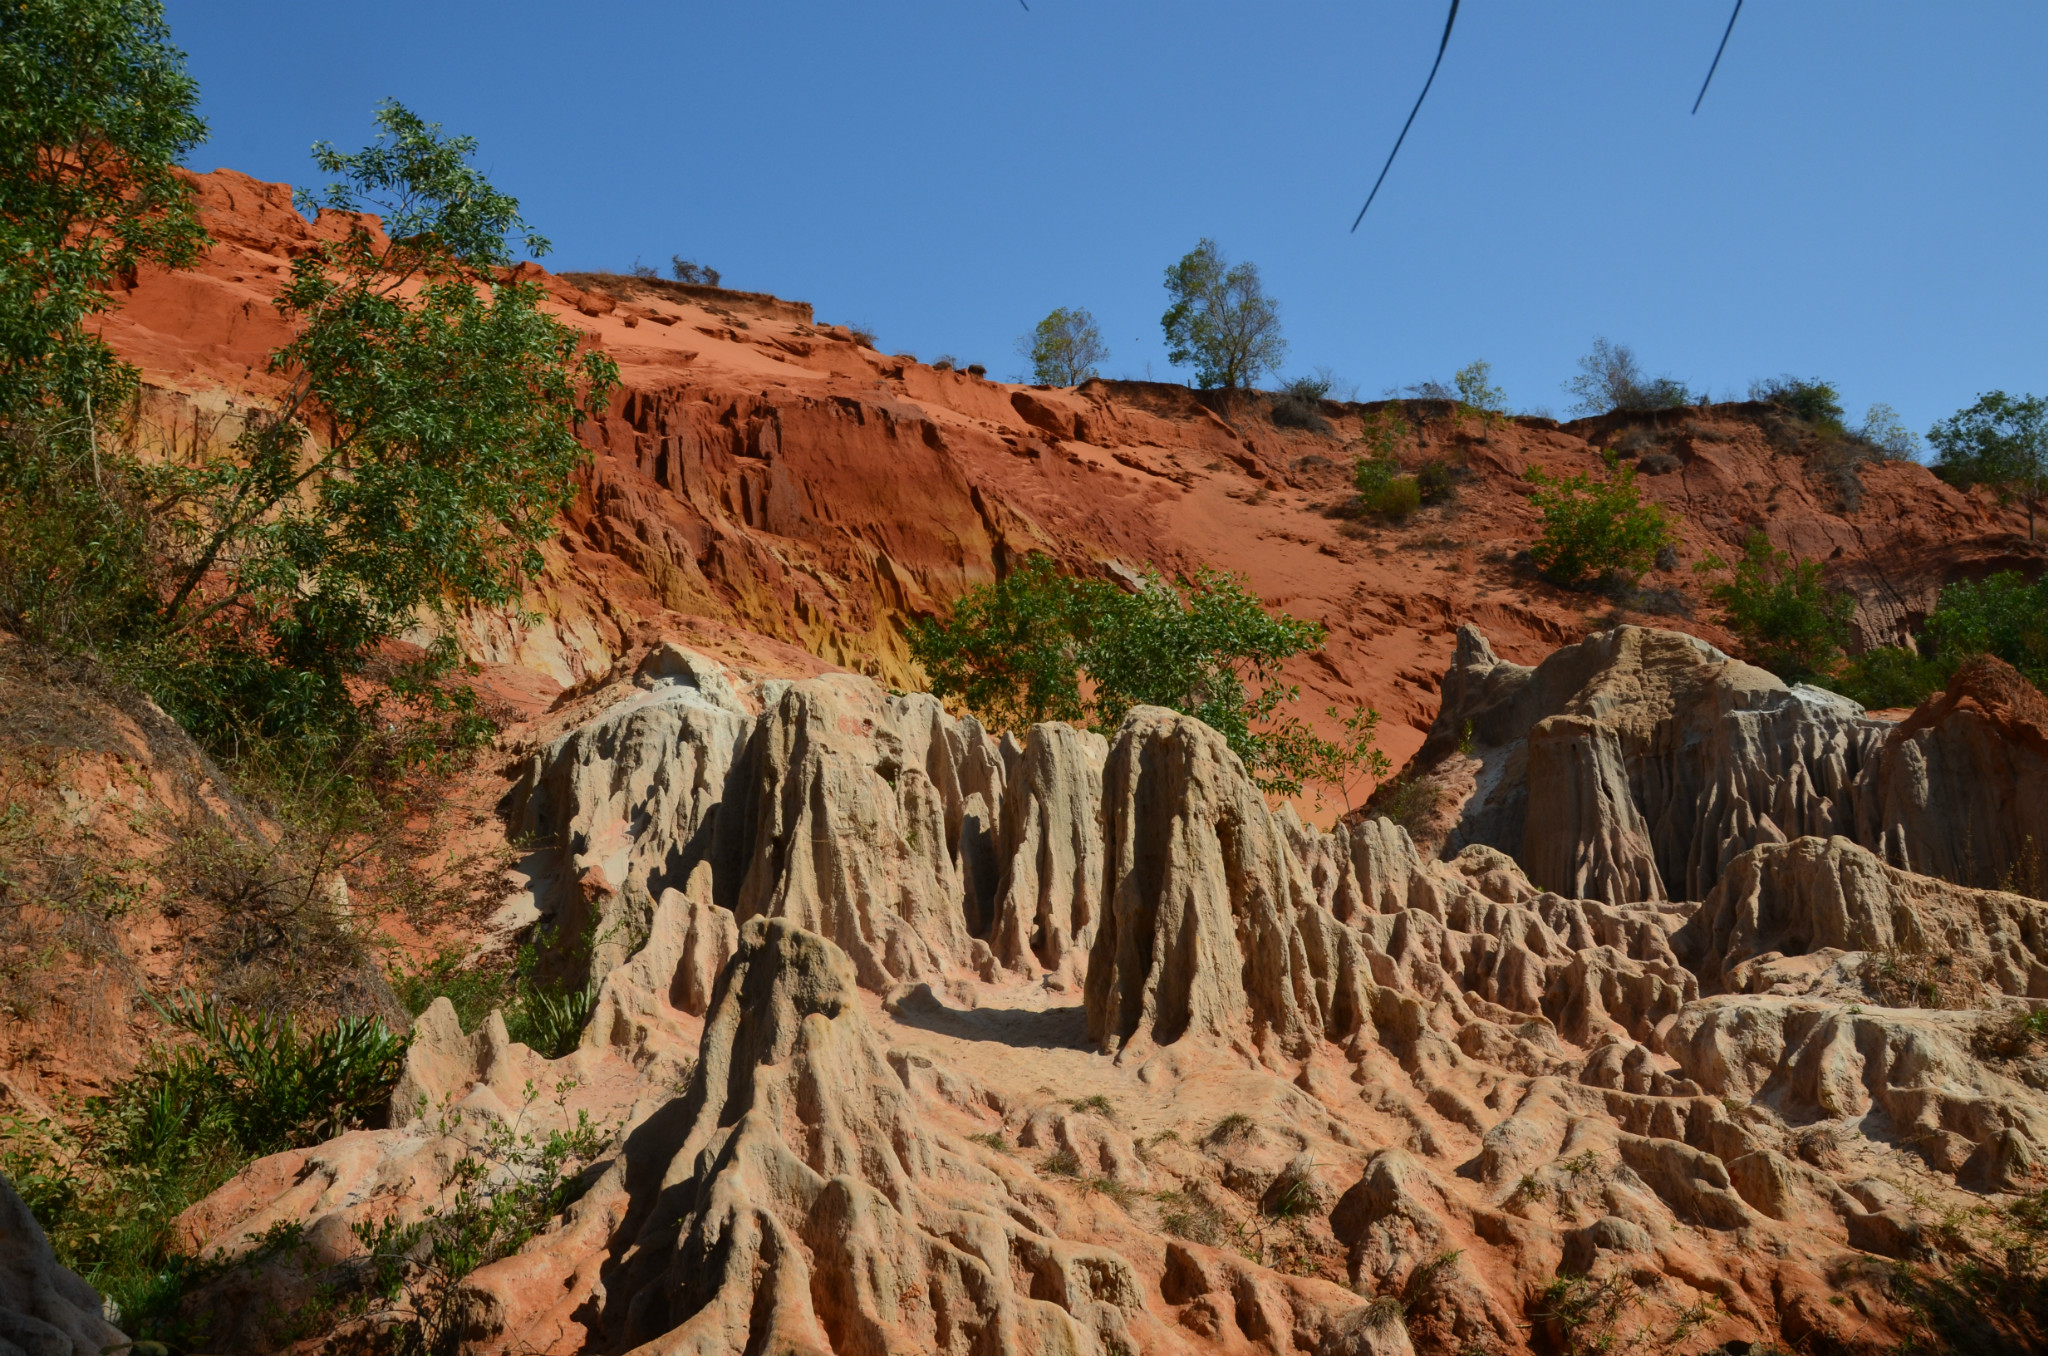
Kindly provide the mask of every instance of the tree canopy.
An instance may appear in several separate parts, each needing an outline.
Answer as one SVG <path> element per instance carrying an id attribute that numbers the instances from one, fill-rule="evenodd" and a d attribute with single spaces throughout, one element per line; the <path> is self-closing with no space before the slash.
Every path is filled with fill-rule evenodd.
<path id="1" fill-rule="evenodd" d="M 1936 424 L 1927 436 L 1936 453 L 1935 472 L 1960 488 L 1982 483 L 2023 498 L 2028 508 L 2030 540 L 2034 533 L 2035 505 L 2048 486 L 2048 399 L 2030 395 L 2014 396 L 1995 390 L 1981 396 L 1975 404 Z"/>
<path id="2" fill-rule="evenodd" d="M 517 201 L 497 191 L 467 162 L 475 142 L 446 136 L 398 104 L 379 108 L 380 141 L 350 156 L 318 144 L 316 162 L 342 179 L 321 196 L 301 192 L 304 205 L 384 212 L 384 239 L 362 226 L 300 255 L 276 304 L 297 332 L 270 360 L 292 383 L 280 404 L 251 423 L 233 453 L 195 467 L 179 522 L 183 547 L 161 621 L 170 637 L 204 636 L 176 683 L 187 717 L 203 726 L 212 713 L 204 691 L 239 693 L 233 707 L 269 728 L 313 718 L 313 707 L 346 707 L 346 681 L 377 642 L 413 628 L 422 613 L 515 602 L 572 491 L 571 473 L 585 455 L 574 431 L 617 380 L 610 359 L 581 351 L 578 333 L 541 310 L 538 284 L 497 279 L 489 271 L 512 260 L 511 236 L 535 252 L 547 246 L 519 217 Z"/>
<path id="3" fill-rule="evenodd" d="M 290 380 L 283 397 L 248 414 L 233 441 L 145 451 L 137 427 L 103 439 L 96 420 L 83 430 L 14 418 L 0 441 L 0 528 L 17 547 L 0 560 L 0 613 L 12 628 L 41 641 L 92 651 L 134 678 L 208 745 L 226 749 L 249 734 L 342 734 L 366 720 L 349 686 L 381 643 L 470 606 L 514 605 L 572 491 L 572 473 L 585 455 L 575 431 L 615 384 L 616 368 L 540 307 L 541 288 L 502 275 L 517 242 L 532 252 L 547 246 L 469 161 L 475 146 L 390 103 L 378 110 L 379 140 L 353 155 L 316 145 L 315 161 L 338 181 L 302 205 L 382 212 L 386 231 L 360 226 L 300 253 L 275 304 L 294 332 L 269 365 Z M 426 698 L 455 655 L 446 624 L 432 661 L 393 689 Z M 52 330 L 50 352 L 62 355 L 65 339 Z"/>
<path id="4" fill-rule="evenodd" d="M 1249 262 L 1228 265 L 1215 242 L 1206 238 L 1165 272 L 1170 304 L 1161 321 L 1172 364 L 1194 366 L 1199 386 L 1233 390 L 1251 387 L 1261 375 L 1279 369 L 1287 346 L 1281 334 L 1277 303 L 1265 294 L 1256 265 Z"/>
<path id="5" fill-rule="evenodd" d="M 1065 387 L 1074 386 L 1099 375 L 1100 364 L 1110 355 L 1092 314 L 1084 308 L 1063 308 L 1056 308 L 1037 324 L 1032 332 L 1019 341 L 1019 349 L 1031 365 L 1033 380 L 1042 385 Z"/>
<path id="6" fill-rule="evenodd" d="M 1839 667 L 1856 605 L 1852 595 L 1826 587 L 1821 561 L 1797 559 L 1788 551 L 1774 548 L 1760 529 L 1747 536 L 1743 555 L 1731 565 L 1710 554 L 1694 567 L 1703 573 L 1728 569 L 1732 577 L 1712 588 L 1711 595 L 1723 608 L 1729 627 L 1744 639 L 1748 658 L 1790 682 L 1824 679 Z"/>
<path id="7" fill-rule="evenodd" d="M 73 410 L 111 406 L 132 377 L 83 321 L 118 304 L 119 281 L 146 263 L 178 268 L 192 261 L 206 240 L 175 164 L 207 135 L 197 112 L 198 90 L 170 36 L 157 0 L 10 0 L 0 18 L 0 416 L 42 406 Z"/>
<path id="8" fill-rule="evenodd" d="M 1327 635 L 1321 624 L 1268 611 L 1242 578 L 1206 567 L 1171 582 L 1150 571 L 1135 592 L 1066 576 L 1049 557 L 1034 555 L 996 582 L 968 589 L 948 620 L 919 622 L 910 633 L 911 650 L 939 695 L 956 697 L 998 728 L 1019 728 L 1041 720 L 1084 721 L 1111 735 L 1132 706 L 1160 705 L 1199 718 L 1223 735 L 1262 787 L 1287 795 L 1314 781 L 1344 789 L 1360 770 L 1383 777 L 1388 766 L 1373 744 L 1378 717 L 1362 709 L 1343 722 L 1344 737 L 1326 741 L 1281 708 L 1299 693 L 1278 679 L 1287 658 L 1319 648 Z"/>

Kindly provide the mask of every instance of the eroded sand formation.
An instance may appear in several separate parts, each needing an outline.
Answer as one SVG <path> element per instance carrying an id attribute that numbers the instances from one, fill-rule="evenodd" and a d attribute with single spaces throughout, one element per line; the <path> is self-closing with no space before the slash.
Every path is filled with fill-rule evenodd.
<path id="1" fill-rule="evenodd" d="M 544 1135 L 588 1114 L 615 1134 L 565 1219 L 462 1285 L 454 1311 L 478 1351 L 1520 1351 L 1560 1342 L 1543 1288 L 1562 1272 L 1633 1280 L 1649 1297 L 1627 1320 L 1663 1335 L 1708 1298 L 1720 1314 L 1675 1350 L 1738 1340 L 1881 1349 L 1896 1335 L 1878 1277 L 1943 1209 L 2037 1181 L 2048 1070 L 1979 1052 L 1985 1023 L 2045 999 L 2048 705 L 1994 662 L 1896 724 L 1724 657 L 1688 565 L 1761 529 L 1854 594 L 1859 647 L 1909 632 L 1945 583 L 2042 562 L 2020 510 L 1896 461 L 1840 470 L 1753 403 L 1579 421 L 1468 422 L 1411 401 L 1409 459 L 1459 467 L 1458 498 L 1397 525 L 1356 520 L 1348 465 L 1369 407 L 1326 403 L 1322 433 L 1152 382 L 1026 389 L 883 354 L 798 302 L 616 277 L 554 277 L 526 264 L 554 312 L 620 361 L 624 389 L 584 434 L 594 456 L 521 615 L 475 614 L 460 634 L 486 695 L 546 732 L 502 808 L 512 838 L 542 843 L 496 926 L 592 939 L 549 960 L 598 995 L 582 1049 L 552 1062 L 439 1006 L 423 1015 L 387 1127 L 261 1161 L 184 1218 L 187 1243 L 236 1255 L 274 1226 L 304 1229 L 294 1255 L 254 1254 L 194 1302 L 221 1352 L 278 1347 L 278 1324 L 363 1265 L 354 1225 L 419 1219 L 499 1123 Z M 908 685 L 903 625 L 1035 550 L 1104 578 L 1205 563 L 1242 571 L 1268 602 L 1330 625 L 1329 646 L 1289 665 L 1306 709 L 1369 701 L 1397 758 L 1414 751 L 1429 813 L 1317 829 L 1258 795 L 1212 732 L 1162 711 L 1140 711 L 1111 739 L 1052 724 L 1002 738 L 830 665 Z M 270 304 L 295 255 L 350 223 L 297 217 L 287 189 L 225 171 L 194 179 L 214 245 L 198 269 L 139 274 L 106 320 L 106 339 L 145 374 L 145 422 L 219 440 L 280 381 L 264 363 L 286 332 Z M 1614 626 L 1608 602 L 1554 589 L 1514 562 L 1535 529 L 1522 472 L 1587 470 L 1645 446 L 1644 492 L 1679 518 L 1679 552 L 1647 582 L 1673 633 Z M 131 926 L 120 986 L 97 980 L 12 1033 L 0 1087 L 28 1109 L 124 1075 L 153 1033 L 124 995 L 181 980 L 153 932 Z M 26 1244 L 0 1309 L 55 1329 L 0 1326 L 0 1355 L 104 1347 L 77 1294 Z M 64 791 L 105 801 L 112 774 Z"/>
<path id="2" fill-rule="evenodd" d="M 1499 664 L 1471 631 L 1447 687 L 1439 781 L 1468 789 L 1441 859 L 1381 817 L 1322 831 L 1267 803 L 1217 734 L 1185 716 L 1139 707 L 1110 741 L 1054 725 L 999 740 L 934 703 L 849 676 L 747 682 L 676 646 L 658 646 L 582 720 L 536 750 L 503 809 L 541 847 L 504 925 L 543 919 L 593 934 L 598 1010 L 577 1052 L 553 1062 L 509 1042 L 497 1018 L 465 1034 L 444 1002 L 420 1018 L 390 1125 L 258 1162 L 185 1218 L 190 1243 L 233 1256 L 282 1223 L 305 1227 L 296 1261 L 261 1253 L 203 1297 L 225 1340 L 261 1345 L 264 1302 L 286 1308 L 362 1252 L 350 1224 L 415 1217 L 442 1198 L 447 1167 L 497 1117 L 544 1129 L 586 1112 L 618 1131 L 564 1217 L 460 1287 L 465 1340 L 487 1351 L 1434 1352 L 1549 1350 L 1559 1335 L 1541 1292 L 1561 1272 L 1631 1280 L 1647 1297 L 1622 1325 L 1667 1334 L 1688 1311 L 1705 1321 L 1677 1350 L 1748 1340 L 1872 1350 L 1893 1340 L 1884 1260 L 1913 1257 L 1930 1211 L 2029 1186 L 2048 1146 L 2048 1077 L 1972 1051 L 1986 1016 L 2048 997 L 2048 904 L 1912 872 L 1931 850 L 1897 802 L 1902 758 L 1955 759 L 1993 709 L 1981 674 L 1899 726 L 1773 679 L 1688 637 L 1621 628 L 1525 670 Z M 1901 957 L 1940 958 L 1945 1007 L 1895 989 Z"/>

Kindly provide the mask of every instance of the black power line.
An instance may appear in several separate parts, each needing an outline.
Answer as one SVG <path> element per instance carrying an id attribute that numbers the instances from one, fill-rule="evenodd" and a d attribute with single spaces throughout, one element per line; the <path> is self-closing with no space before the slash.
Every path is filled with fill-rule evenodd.
<path id="1" fill-rule="evenodd" d="M 1722 39 L 1691 113 L 1696 114 L 1720 61 L 1742 6 L 1742 0 L 1737 0 Z"/>
<path id="2" fill-rule="evenodd" d="M 1398 137 L 1383 169 L 1351 229 L 1354 234 L 1379 190 L 1432 84 L 1443 57 L 1458 12 L 1459 0 L 1452 0 L 1446 25 L 1437 55 L 1425 84 Z"/>

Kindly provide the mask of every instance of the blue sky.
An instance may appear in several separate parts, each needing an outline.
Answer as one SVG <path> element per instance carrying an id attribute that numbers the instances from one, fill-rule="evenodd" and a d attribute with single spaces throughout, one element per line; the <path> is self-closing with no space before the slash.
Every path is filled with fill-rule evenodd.
<path id="1" fill-rule="evenodd" d="M 623 268 L 680 254 L 720 268 L 727 284 L 815 302 L 821 320 L 867 324 L 886 348 L 1018 370 L 1014 341 L 1053 305 L 1088 306 L 1103 324 L 1113 374 L 1177 380 L 1159 337 L 1163 268 L 1205 235 L 1258 266 L 1283 309 L 1291 374 L 1325 366 L 1367 398 L 1484 356 L 1517 408 L 1565 409 L 1561 385 L 1596 334 L 1633 346 L 1648 367 L 1725 397 L 1780 371 L 1835 380 L 1852 414 L 1885 400 L 1918 432 L 1988 388 L 2048 391 L 2048 268 L 2039 242 L 2048 196 L 2048 5 L 1755 0 L 1746 7 L 1700 114 L 1688 113 L 1728 14 L 1727 0 L 1544 4 L 1467 0 L 1435 88 L 1365 225 L 1347 230 L 1435 55 L 1443 5 L 1104 0 L 694 4 L 353 1 L 347 6 L 168 0 L 171 27 L 200 82 L 213 136 L 191 163 L 306 184 L 312 140 L 363 145 L 373 104 L 387 96 L 481 142 L 480 163 L 554 243 L 553 268 Z"/>

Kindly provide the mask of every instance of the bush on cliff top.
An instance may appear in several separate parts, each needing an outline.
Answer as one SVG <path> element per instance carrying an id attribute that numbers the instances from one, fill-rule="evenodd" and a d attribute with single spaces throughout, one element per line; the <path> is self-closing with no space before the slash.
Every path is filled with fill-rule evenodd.
<path id="1" fill-rule="evenodd" d="M 1099 367 L 1110 355 L 1094 317 L 1085 308 L 1056 308 L 1036 325 L 1031 333 L 1018 340 L 1019 351 L 1031 365 L 1031 379 L 1039 385 L 1073 387 L 1099 375 Z"/>

